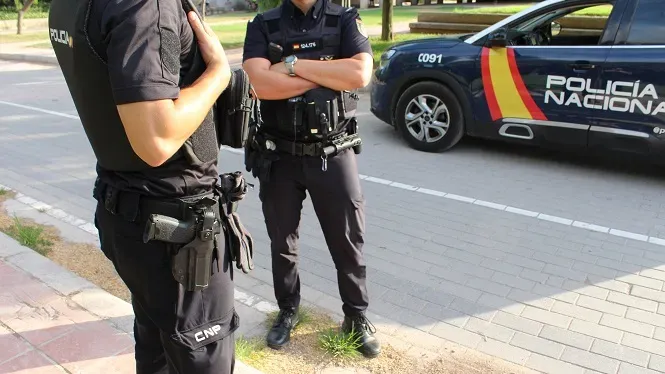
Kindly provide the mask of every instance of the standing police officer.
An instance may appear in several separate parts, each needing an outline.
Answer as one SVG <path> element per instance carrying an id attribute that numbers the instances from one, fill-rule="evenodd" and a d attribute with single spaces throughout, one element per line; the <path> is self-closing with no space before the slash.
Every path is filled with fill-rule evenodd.
<path id="1" fill-rule="evenodd" d="M 230 81 L 231 70 L 218 38 L 193 12 L 186 13 L 180 0 L 54 0 L 51 5 L 49 24 L 54 49 L 82 123 L 97 158 L 97 178 L 94 195 L 98 202 L 95 218 L 103 252 L 112 262 L 131 293 L 135 319 L 134 325 L 136 369 L 138 374 L 174 373 L 224 374 L 234 372 L 234 333 L 239 319 L 234 311 L 233 285 L 229 252 L 226 248 L 224 232 L 219 229 L 219 205 L 216 192 L 218 147 L 211 108 Z M 179 221 L 197 225 L 180 237 L 169 237 L 171 228 Z M 145 230 L 148 221 L 152 230 Z"/>
<path id="2" fill-rule="evenodd" d="M 357 168 L 355 152 L 360 152 L 355 113 L 358 97 L 351 91 L 369 84 L 373 65 L 372 51 L 360 17 L 354 8 L 345 8 L 325 0 L 284 0 L 282 5 L 257 16 L 248 26 L 244 48 L 243 67 L 247 73 L 259 99 L 263 121 L 246 155 L 247 168 L 260 178 L 260 192 L 267 229 L 271 241 L 272 265 L 275 294 L 280 310 L 277 320 L 267 336 L 267 345 L 278 350 L 289 341 L 292 328 L 299 322 L 297 313 L 300 301 L 300 281 L 296 265 L 298 231 L 302 205 L 308 190 L 337 270 L 338 284 L 345 317 L 342 327 L 343 332 L 354 332 L 361 338 L 359 351 L 368 357 L 376 357 L 381 350 L 372 325 L 365 316 L 368 303 L 366 284 L 366 270 L 361 249 L 364 242 L 364 200 Z"/>

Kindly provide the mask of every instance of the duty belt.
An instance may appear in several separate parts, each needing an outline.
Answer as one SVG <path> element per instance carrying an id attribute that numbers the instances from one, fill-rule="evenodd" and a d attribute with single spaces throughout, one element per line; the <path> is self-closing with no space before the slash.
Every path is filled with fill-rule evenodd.
<path id="1" fill-rule="evenodd" d="M 269 135 L 270 134 L 262 134 L 266 141 L 265 147 L 271 149 L 268 142 L 274 144 L 275 150 L 282 152 L 291 154 L 295 156 L 305 156 L 320 157 L 324 156 L 324 150 L 328 144 L 328 143 L 322 141 L 309 143 L 287 140 Z M 346 137 L 348 133 L 343 133 L 336 135 L 329 138 L 329 142 Z"/>

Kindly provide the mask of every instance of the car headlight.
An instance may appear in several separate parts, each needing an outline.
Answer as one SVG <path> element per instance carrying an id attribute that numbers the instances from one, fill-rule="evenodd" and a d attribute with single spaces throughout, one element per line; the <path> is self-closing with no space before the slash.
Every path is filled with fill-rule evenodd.
<path id="1" fill-rule="evenodd" d="M 382 68 L 386 66 L 388 62 L 391 58 L 396 52 L 396 50 L 392 49 L 388 49 L 388 50 L 384 52 L 381 56 L 380 61 L 380 68 Z"/>

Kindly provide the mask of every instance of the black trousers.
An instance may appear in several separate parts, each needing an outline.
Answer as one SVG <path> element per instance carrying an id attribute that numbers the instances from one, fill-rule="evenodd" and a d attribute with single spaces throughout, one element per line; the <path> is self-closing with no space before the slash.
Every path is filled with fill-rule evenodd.
<path id="1" fill-rule="evenodd" d="M 365 222 L 364 213 L 364 198 L 360 183 L 355 154 L 350 148 L 327 160 L 327 171 L 322 171 L 322 158 L 280 154 L 279 159 L 271 164 L 270 179 L 260 185 L 260 197 L 268 234 L 271 241 L 272 269 L 275 295 L 280 308 L 298 307 L 300 302 L 300 280 L 297 267 L 297 244 L 302 205 L 308 191 L 336 268 L 340 296 L 343 302 L 342 308 L 345 315 L 352 316 L 364 313 L 368 305 L 368 297 L 366 287 L 366 269 L 362 252 L 364 241 Z"/>
<path id="2" fill-rule="evenodd" d="M 112 263 L 131 293 L 135 319 L 134 329 L 136 345 L 135 352 L 137 374 L 233 374 L 235 363 L 235 349 L 234 332 L 238 326 L 238 317 L 234 309 L 234 290 L 232 278 L 232 266 L 221 234 L 217 241 L 219 252 L 222 257 L 217 271 L 217 259 L 211 266 L 213 273 L 208 287 L 202 291 L 190 292 L 177 282 L 172 275 L 170 249 L 178 249 L 167 243 L 156 241 L 143 243 L 142 237 L 148 212 L 139 212 L 135 222 L 128 221 L 126 216 L 136 216 L 135 201 L 119 205 L 117 214 L 111 214 L 102 203 L 98 204 L 94 223 L 98 227 L 102 250 Z"/>

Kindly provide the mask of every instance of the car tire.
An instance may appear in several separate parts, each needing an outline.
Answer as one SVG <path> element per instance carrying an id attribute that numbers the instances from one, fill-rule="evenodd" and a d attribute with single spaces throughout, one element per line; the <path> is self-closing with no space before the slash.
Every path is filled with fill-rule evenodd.
<path id="1" fill-rule="evenodd" d="M 405 90 L 398 100 L 394 114 L 396 128 L 401 132 L 402 136 L 412 148 L 427 152 L 440 152 L 448 150 L 458 143 L 464 134 L 464 119 L 462 107 L 453 92 L 446 86 L 436 82 L 427 81 L 417 83 Z M 412 120 L 407 124 L 407 118 L 410 114 Z M 425 103 L 426 109 L 420 104 L 422 99 Z M 418 116 L 419 109 L 422 113 Z M 429 108 L 430 113 L 426 112 Z M 438 101 L 439 105 L 435 106 Z"/>

